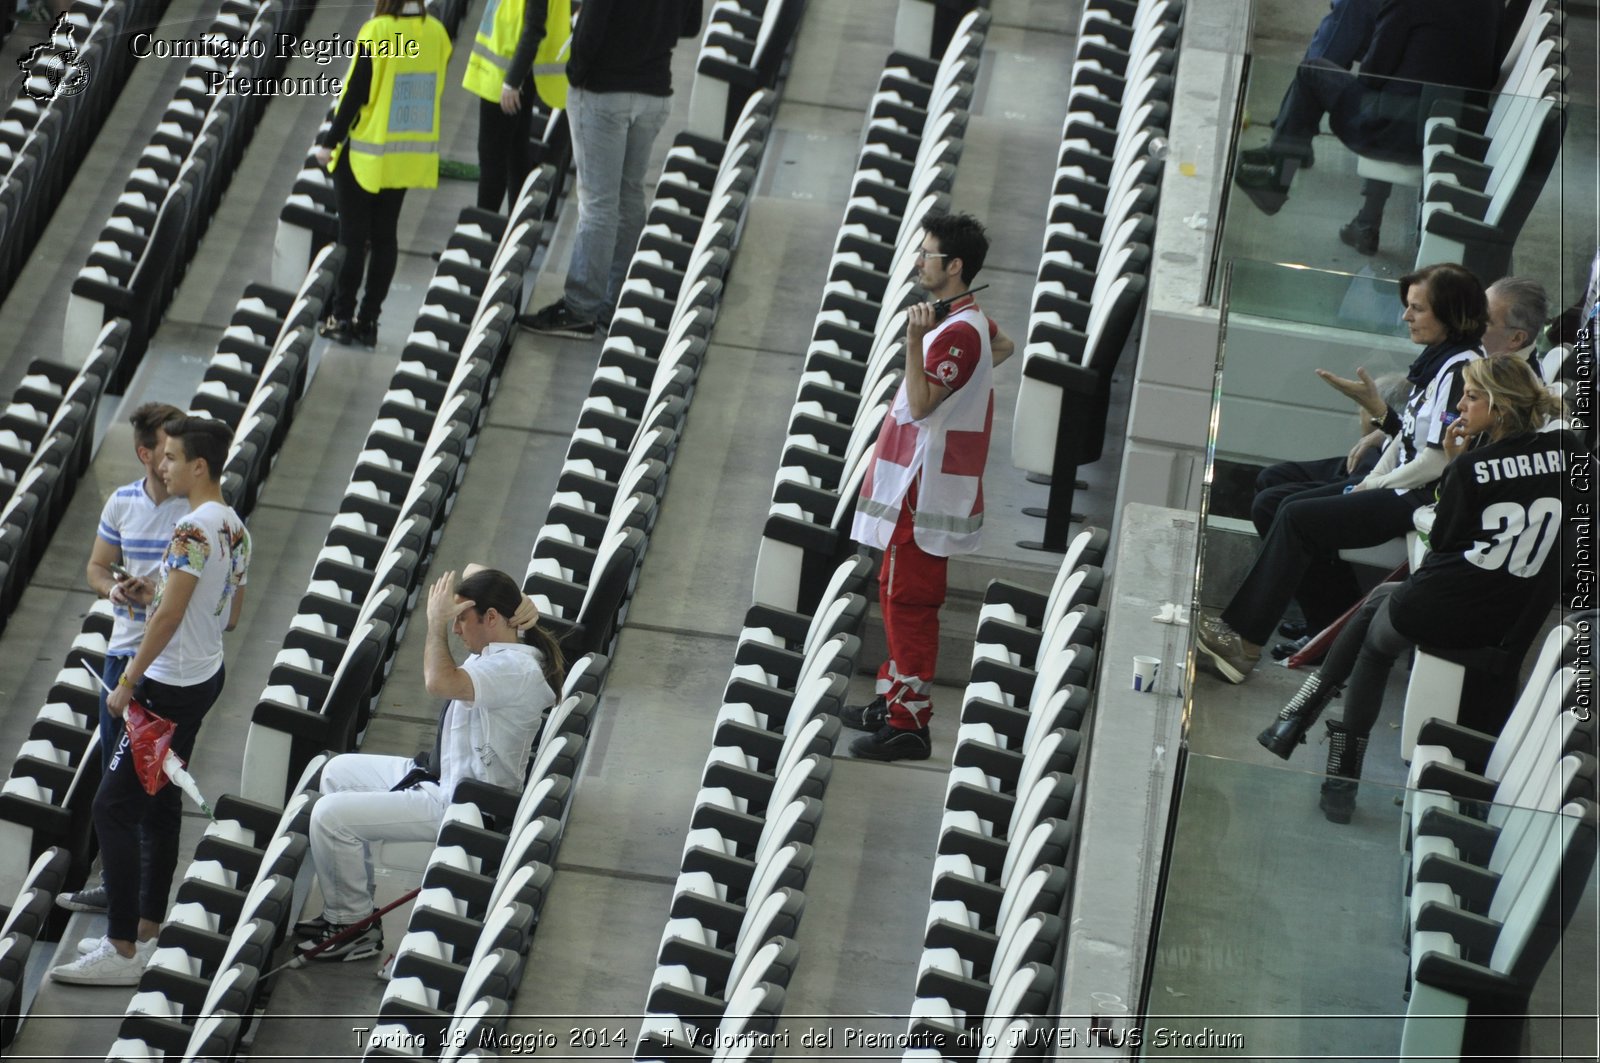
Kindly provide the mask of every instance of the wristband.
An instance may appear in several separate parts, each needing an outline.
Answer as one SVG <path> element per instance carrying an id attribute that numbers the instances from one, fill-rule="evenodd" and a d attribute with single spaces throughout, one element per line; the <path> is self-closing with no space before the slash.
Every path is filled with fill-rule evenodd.
<path id="1" fill-rule="evenodd" d="M 125 670 L 119 677 L 118 682 L 118 687 L 125 686 L 131 688 L 136 685 L 137 680 L 132 679 Z"/>

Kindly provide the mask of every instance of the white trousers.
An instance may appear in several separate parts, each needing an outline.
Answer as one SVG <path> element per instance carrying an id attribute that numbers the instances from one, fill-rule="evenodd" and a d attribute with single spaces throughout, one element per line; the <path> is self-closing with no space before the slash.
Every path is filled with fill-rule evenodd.
<path id="1" fill-rule="evenodd" d="M 328 761 L 321 774 L 321 796 L 312 806 L 309 830 L 310 853 L 324 894 L 324 917 L 334 923 L 349 924 L 372 914 L 375 886 L 370 844 L 385 841 L 429 841 L 435 839 L 447 805 L 437 783 L 425 783 L 407 791 L 389 792 L 416 765 L 409 758 L 362 754 L 342 754 Z"/>

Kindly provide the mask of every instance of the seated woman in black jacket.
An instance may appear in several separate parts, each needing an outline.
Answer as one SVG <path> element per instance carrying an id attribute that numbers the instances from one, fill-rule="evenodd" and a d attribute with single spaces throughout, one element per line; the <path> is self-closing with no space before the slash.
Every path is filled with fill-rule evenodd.
<path id="1" fill-rule="evenodd" d="M 1257 741 L 1286 760 L 1329 701 L 1344 687 L 1344 719 L 1327 723 L 1331 750 L 1320 805 L 1331 822 L 1350 822 L 1368 737 L 1381 708 L 1387 678 L 1398 656 L 1420 641 L 1443 648 L 1466 649 L 1495 644 L 1510 618 L 1520 615 L 1536 595 L 1552 593 L 1552 580 L 1539 578 L 1555 568 L 1549 563 L 1563 530 L 1562 494 L 1578 443 L 1570 431 L 1538 431 L 1559 412 L 1559 404 L 1520 356 L 1499 355 L 1467 365 L 1459 418 L 1450 426 L 1445 445 L 1450 461 L 1441 486 L 1427 560 L 1406 580 L 1377 587 L 1341 632 L 1323 663 Z"/>
<path id="2" fill-rule="evenodd" d="M 1413 510 L 1434 500 L 1436 484 L 1445 467 L 1444 430 L 1461 396 L 1461 370 L 1483 354 L 1480 345 L 1489 315 L 1483 285 L 1463 266 L 1448 263 L 1429 266 L 1400 279 L 1400 294 L 1411 339 L 1424 347 L 1407 371 L 1412 390 L 1400 412 L 1386 408 L 1374 385 L 1354 395 L 1392 438 L 1377 466 L 1364 476 L 1311 488 L 1292 496 L 1279 507 L 1253 566 L 1219 618 L 1203 617 L 1198 634 L 1199 661 L 1233 684 L 1244 682 L 1292 597 L 1299 600 L 1310 632 L 1321 630 L 1359 600 L 1360 592 L 1349 566 L 1338 558 L 1338 551 L 1379 545 L 1411 530 Z"/>

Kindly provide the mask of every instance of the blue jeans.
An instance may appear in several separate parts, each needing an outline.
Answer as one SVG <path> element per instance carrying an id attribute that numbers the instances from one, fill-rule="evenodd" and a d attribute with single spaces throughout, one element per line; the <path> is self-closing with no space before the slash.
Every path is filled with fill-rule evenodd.
<path id="1" fill-rule="evenodd" d="M 573 85 L 569 90 L 568 107 L 578 179 L 579 225 L 562 299 L 570 313 L 581 320 L 595 320 L 614 306 L 645 219 L 644 179 L 653 143 L 664 124 L 670 109 L 669 98 L 629 92 L 589 93 Z"/>

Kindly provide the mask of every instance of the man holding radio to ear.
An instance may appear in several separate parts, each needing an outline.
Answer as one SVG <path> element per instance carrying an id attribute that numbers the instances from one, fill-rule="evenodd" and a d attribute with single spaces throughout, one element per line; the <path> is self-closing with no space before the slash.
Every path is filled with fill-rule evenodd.
<path id="1" fill-rule="evenodd" d="M 988 454 L 993 414 L 992 369 L 1014 353 L 1014 343 L 979 309 L 969 289 L 989 250 L 984 226 L 967 214 L 929 220 L 917 258 L 917 280 L 933 300 L 907 308 L 906 373 L 882 425 L 858 501 L 852 535 L 860 544 L 884 550 L 880 578 L 880 602 L 889 654 L 879 671 L 876 699 L 869 705 L 844 707 L 839 716 L 846 725 L 871 732 L 851 744 L 853 756 L 874 760 L 927 759 L 932 753 L 928 727 L 939 634 L 938 614 L 945 598 L 948 557 L 978 550 L 983 516 L 982 476 Z"/>

